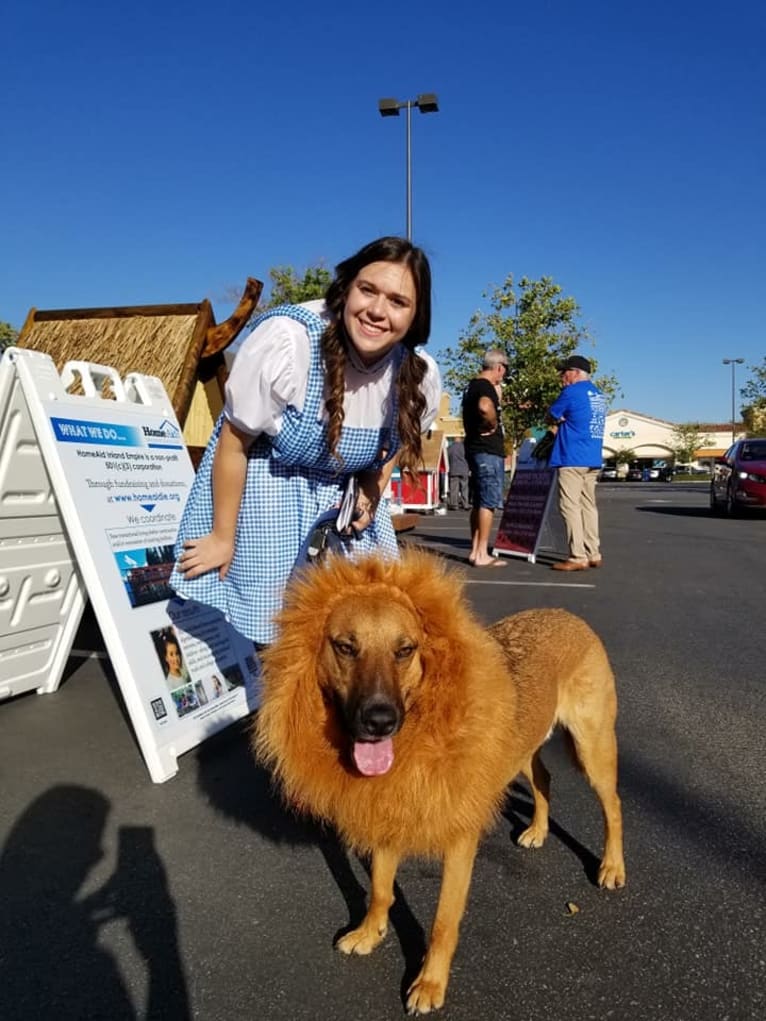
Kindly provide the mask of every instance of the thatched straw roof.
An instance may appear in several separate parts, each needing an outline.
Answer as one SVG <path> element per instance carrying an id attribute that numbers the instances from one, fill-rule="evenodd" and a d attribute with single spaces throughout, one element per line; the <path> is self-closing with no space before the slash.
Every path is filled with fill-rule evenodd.
<path id="1" fill-rule="evenodd" d="M 184 424 L 198 380 L 204 384 L 223 372 L 222 352 L 239 333 L 257 305 L 263 284 L 254 278 L 248 278 L 243 296 L 231 317 L 217 326 L 211 304 L 207 299 L 193 304 L 185 304 L 58 310 L 31 310 L 17 340 L 18 346 L 47 353 L 54 361 L 60 372 L 67 361 L 82 360 L 114 367 L 122 378 L 130 371 L 160 377 L 170 398 L 179 423 Z"/>

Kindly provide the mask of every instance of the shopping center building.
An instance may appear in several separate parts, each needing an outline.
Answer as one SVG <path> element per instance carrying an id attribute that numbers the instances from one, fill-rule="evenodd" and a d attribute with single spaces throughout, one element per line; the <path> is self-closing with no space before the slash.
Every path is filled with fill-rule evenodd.
<path id="1" fill-rule="evenodd" d="M 674 432 L 677 427 L 675 423 L 622 408 L 607 413 L 602 462 L 648 467 L 659 461 L 673 466 L 677 460 L 674 448 L 678 442 Z M 710 467 L 715 458 L 723 455 L 732 442 L 733 429 L 730 423 L 694 423 L 702 442 L 689 463 L 698 467 Z M 433 428 L 441 430 L 448 439 L 464 434 L 460 415 L 450 415 L 450 396 L 443 392 L 439 414 Z M 734 431 L 737 439 L 745 435 L 745 425 L 737 423 Z"/>
<path id="2" fill-rule="evenodd" d="M 674 449 L 678 442 L 675 432 L 676 424 L 626 409 L 618 409 L 607 414 L 604 439 L 603 458 L 605 463 L 619 463 L 636 462 L 641 466 L 648 465 L 656 461 L 664 461 L 671 466 L 676 460 Z M 696 449 L 691 464 L 702 467 L 709 467 L 715 458 L 723 455 L 731 444 L 733 435 L 732 423 L 694 423 L 700 438 L 700 447 Z M 745 427 L 738 422 L 734 431 L 737 438 L 745 435 Z"/>

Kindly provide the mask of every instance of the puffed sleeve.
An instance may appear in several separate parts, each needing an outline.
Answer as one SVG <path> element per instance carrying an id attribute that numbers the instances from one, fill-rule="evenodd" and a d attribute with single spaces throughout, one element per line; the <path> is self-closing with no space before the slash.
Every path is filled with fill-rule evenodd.
<path id="1" fill-rule="evenodd" d="M 263 432 L 274 437 L 280 430 L 283 410 L 289 405 L 302 409 L 305 396 L 310 357 L 307 330 L 298 322 L 288 317 L 277 316 L 266 320 L 252 331 L 239 347 L 226 384 L 224 413 L 228 421 L 237 428 L 253 436 Z"/>
<path id="2" fill-rule="evenodd" d="M 422 431 L 426 432 L 433 424 L 439 411 L 442 389 L 440 370 L 434 359 L 420 349 L 417 354 L 427 362 L 428 368 L 422 384 L 422 390 L 426 400 L 426 407 L 422 419 Z"/>

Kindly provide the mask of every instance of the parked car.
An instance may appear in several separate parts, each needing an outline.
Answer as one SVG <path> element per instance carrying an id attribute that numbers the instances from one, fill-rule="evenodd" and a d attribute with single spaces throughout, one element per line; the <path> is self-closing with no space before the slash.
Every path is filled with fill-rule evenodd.
<path id="1" fill-rule="evenodd" d="M 598 477 L 600 481 L 613 481 L 618 479 L 619 477 L 617 468 L 612 466 L 603 466 Z"/>
<path id="2" fill-rule="evenodd" d="M 662 481 L 667 482 L 672 481 L 673 475 L 673 471 L 672 467 L 663 465 L 661 466 L 654 465 L 650 467 L 645 465 L 643 466 L 633 466 L 629 468 L 626 477 L 628 481 Z"/>
<path id="3" fill-rule="evenodd" d="M 738 441 L 732 445 L 723 457 L 715 459 L 710 487 L 710 505 L 713 513 L 725 513 L 732 516 L 747 508 L 766 508 L 766 439 L 746 439 Z"/>

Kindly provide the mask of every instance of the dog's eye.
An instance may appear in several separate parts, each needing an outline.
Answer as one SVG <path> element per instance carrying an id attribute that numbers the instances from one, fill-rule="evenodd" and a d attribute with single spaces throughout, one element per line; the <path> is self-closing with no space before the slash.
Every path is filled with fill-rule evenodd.
<path id="1" fill-rule="evenodd" d="M 356 648 L 349 642 L 337 639 L 334 639 L 332 643 L 334 650 L 341 656 L 353 658 L 356 654 Z"/>
<path id="2" fill-rule="evenodd" d="M 404 645 L 395 651 L 395 658 L 398 660 L 404 660 L 410 657 L 414 653 L 416 646 L 414 645 Z"/>

